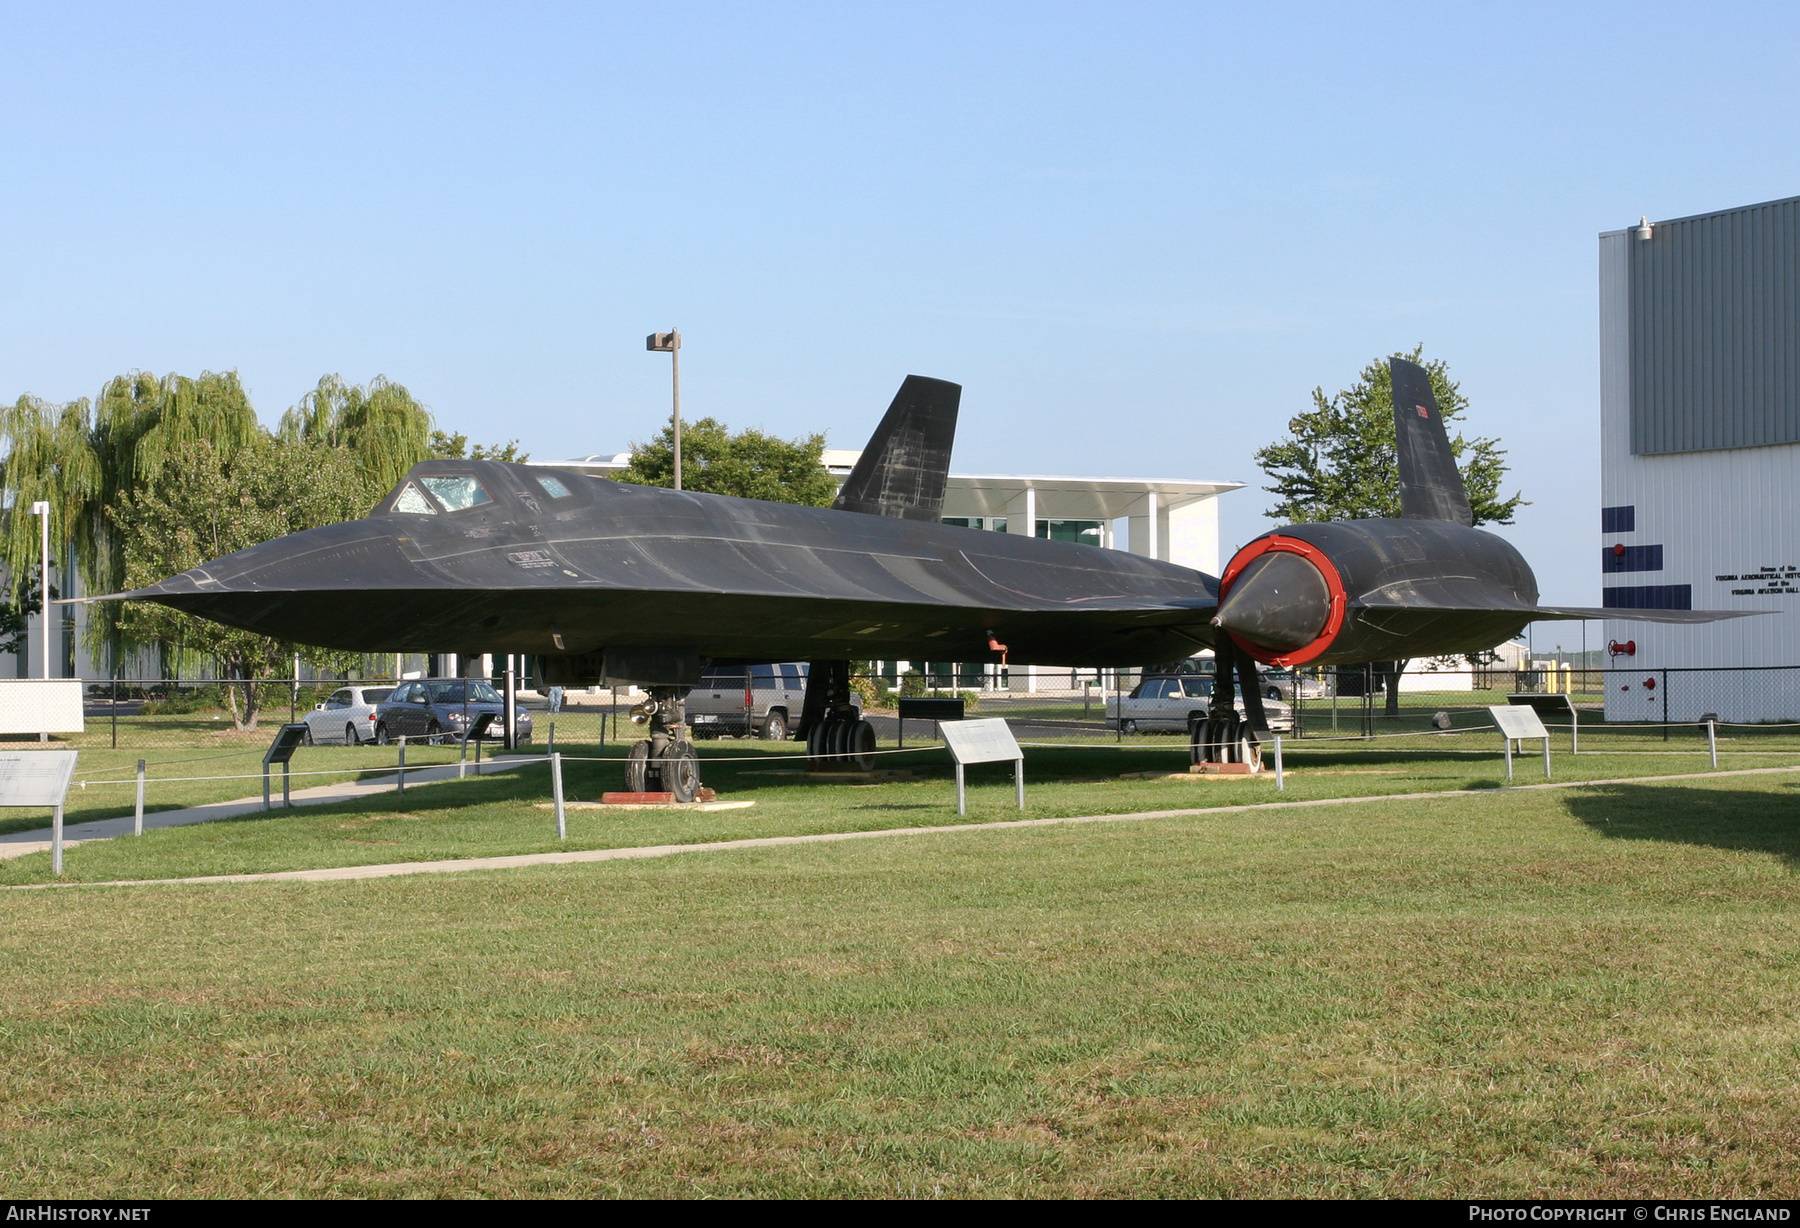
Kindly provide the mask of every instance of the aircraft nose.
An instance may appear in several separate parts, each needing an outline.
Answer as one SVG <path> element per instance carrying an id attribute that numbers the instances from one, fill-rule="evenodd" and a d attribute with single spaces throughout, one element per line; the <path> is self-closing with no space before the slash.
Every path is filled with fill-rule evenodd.
<path id="1" fill-rule="evenodd" d="M 1313 643 L 1324 630 L 1331 611 L 1331 594 L 1325 578 L 1311 562 L 1299 554 L 1273 550 L 1252 560 L 1239 574 L 1212 622 L 1217 626 L 1259 646 L 1277 652 L 1292 652 Z"/>

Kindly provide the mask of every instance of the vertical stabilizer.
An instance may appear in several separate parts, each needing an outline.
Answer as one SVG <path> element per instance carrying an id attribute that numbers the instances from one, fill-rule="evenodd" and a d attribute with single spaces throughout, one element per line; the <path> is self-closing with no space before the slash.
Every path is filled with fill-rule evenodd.
<path id="1" fill-rule="evenodd" d="M 1398 357 L 1389 359 L 1395 421 L 1402 518 L 1447 521 L 1469 526 L 1473 523 L 1470 503 L 1451 448 L 1439 407 L 1432 393 L 1428 373 L 1418 365 Z"/>
<path id="2" fill-rule="evenodd" d="M 832 506 L 837 509 L 936 523 L 941 516 L 962 386 L 931 378 L 908 375 Z"/>

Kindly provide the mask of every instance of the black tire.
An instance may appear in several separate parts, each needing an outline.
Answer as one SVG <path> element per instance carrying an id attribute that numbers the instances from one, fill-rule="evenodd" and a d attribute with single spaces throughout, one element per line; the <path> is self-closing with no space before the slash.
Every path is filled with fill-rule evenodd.
<path id="1" fill-rule="evenodd" d="M 1279 701 L 1283 698 L 1279 689 L 1274 687 L 1270 687 L 1267 692 L 1267 698 Z"/>
<path id="2" fill-rule="evenodd" d="M 689 742 L 672 742 L 662 755 L 661 772 L 665 789 L 673 794 L 675 801 L 682 803 L 694 802 L 701 786 L 698 760 L 695 750 Z"/>
<path id="3" fill-rule="evenodd" d="M 1129 735 L 1134 735 L 1138 733 L 1138 723 L 1134 720 L 1123 720 L 1120 727 L 1122 733 Z"/>
<path id="4" fill-rule="evenodd" d="M 315 745 L 315 742 L 312 731 L 311 726 L 307 725 L 304 733 L 302 737 L 301 744 L 309 747 Z"/>
<path id="5" fill-rule="evenodd" d="M 640 740 L 632 745 L 628 751 L 625 766 L 625 791 L 639 793 L 649 791 L 648 775 L 650 748 L 648 741 Z"/>
<path id="6" fill-rule="evenodd" d="M 872 726 L 867 720 L 858 720 L 852 725 L 848 742 L 848 749 L 852 757 L 846 761 L 854 770 L 866 772 L 873 771 L 875 766 L 874 752 L 877 746 L 876 736 Z"/>
<path id="7" fill-rule="evenodd" d="M 766 718 L 761 735 L 762 739 L 767 740 L 785 741 L 789 735 L 785 713 L 779 710 L 772 710 Z"/>
<path id="8" fill-rule="evenodd" d="M 849 750 L 855 724 L 846 720 L 833 720 L 828 727 L 828 750 L 831 755 L 831 770 L 840 771 L 853 770 L 846 757 Z"/>
<path id="9" fill-rule="evenodd" d="M 827 751 L 828 742 L 826 736 L 830 723 L 825 721 L 815 721 L 809 729 L 806 738 L 808 766 L 814 770 L 819 770 L 827 766 L 828 761 L 823 758 Z"/>
<path id="10" fill-rule="evenodd" d="M 375 735 L 375 741 L 378 746 L 387 746 L 392 744 L 392 737 L 388 728 L 385 723 L 377 724 Z"/>
<path id="11" fill-rule="evenodd" d="M 348 746 L 359 746 L 361 741 L 353 722 L 345 725 L 345 744 Z"/>
<path id="12" fill-rule="evenodd" d="M 428 726 L 426 736 L 426 744 L 435 746 L 443 744 L 442 726 L 434 719 Z"/>

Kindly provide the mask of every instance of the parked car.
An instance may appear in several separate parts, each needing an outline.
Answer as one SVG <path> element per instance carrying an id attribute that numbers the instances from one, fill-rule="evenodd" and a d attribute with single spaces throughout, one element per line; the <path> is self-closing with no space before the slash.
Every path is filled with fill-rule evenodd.
<path id="1" fill-rule="evenodd" d="M 768 740 L 785 740 L 797 723 L 803 707 L 809 666 L 804 661 L 767 664 L 718 665 L 707 668 L 686 699 L 687 720 L 696 738 L 714 738 L 723 736 L 758 737 Z M 860 697 L 852 693 L 851 702 L 860 706 Z"/>
<path id="2" fill-rule="evenodd" d="M 1260 669 L 1263 694 L 1268 698 L 1293 703 L 1296 684 L 1303 699 L 1320 699 L 1329 697 L 1328 686 L 1316 676 L 1297 676 L 1293 669 L 1264 667 Z"/>
<path id="3" fill-rule="evenodd" d="M 1144 679 L 1127 695 L 1122 697 L 1109 696 L 1105 702 L 1108 723 L 1126 733 L 1162 731 L 1187 732 L 1191 717 L 1204 717 L 1212 700 L 1214 679 L 1211 675 L 1188 674 L 1152 676 Z M 1285 733 L 1292 731 L 1292 711 L 1285 702 L 1265 699 L 1262 705 L 1271 731 Z M 1235 703 L 1241 717 L 1246 712 L 1240 696 Z"/>
<path id="4" fill-rule="evenodd" d="M 447 679 L 404 682 L 376 708 L 375 741 L 385 746 L 400 737 L 436 744 L 446 740 L 458 741 L 481 712 L 493 712 L 499 719 L 504 709 L 503 699 L 490 683 L 482 680 Z M 532 727 L 531 714 L 521 705 L 516 708 L 515 726 L 519 743 L 530 740 Z M 483 740 L 504 740 L 504 730 L 498 719 L 490 724 Z"/>
<path id="5" fill-rule="evenodd" d="M 362 686 L 353 684 L 338 689 L 301 718 L 307 727 L 306 744 L 341 743 L 352 746 L 374 741 L 376 713 L 379 704 L 389 696 L 393 688 L 386 686 Z"/>

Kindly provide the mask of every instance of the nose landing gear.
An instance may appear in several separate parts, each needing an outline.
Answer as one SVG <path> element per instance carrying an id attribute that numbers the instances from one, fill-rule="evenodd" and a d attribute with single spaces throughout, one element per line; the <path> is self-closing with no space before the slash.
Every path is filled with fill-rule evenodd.
<path id="1" fill-rule="evenodd" d="M 625 786 L 628 792 L 669 792 L 677 802 L 694 802 L 701 788 L 698 760 L 685 723 L 685 700 L 689 687 L 651 687 L 649 698 L 634 708 L 631 715 L 634 722 L 648 724 L 650 736 L 633 744 L 626 755 Z"/>

